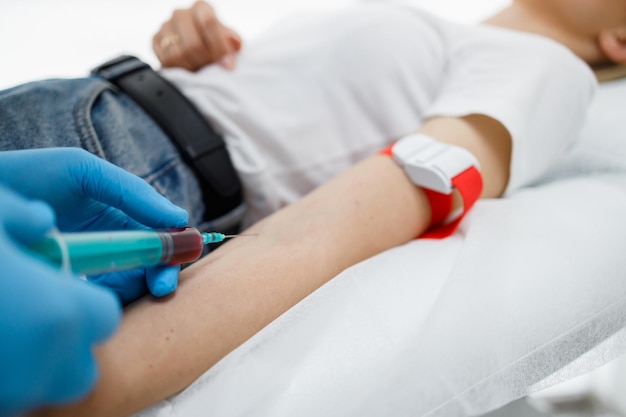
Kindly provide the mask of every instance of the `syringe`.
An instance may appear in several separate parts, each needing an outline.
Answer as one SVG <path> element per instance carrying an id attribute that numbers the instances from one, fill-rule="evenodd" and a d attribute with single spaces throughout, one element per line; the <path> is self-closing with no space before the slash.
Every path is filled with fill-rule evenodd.
<path id="1" fill-rule="evenodd" d="M 216 232 L 201 232 L 194 228 L 185 228 L 158 230 L 136 230 L 101 232 L 57 233 L 48 236 L 28 248 L 55 264 L 68 268 L 75 273 L 87 275 L 160 265 L 171 265 L 192 262 L 198 259 L 202 254 L 204 245 L 211 243 L 218 243 L 235 235 L 227 235 Z"/>

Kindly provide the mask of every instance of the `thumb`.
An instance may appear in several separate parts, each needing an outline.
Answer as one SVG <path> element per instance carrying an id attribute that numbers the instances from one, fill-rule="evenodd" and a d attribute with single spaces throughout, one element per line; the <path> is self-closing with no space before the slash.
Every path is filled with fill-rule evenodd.
<path id="1" fill-rule="evenodd" d="M 154 296 L 161 297 L 171 293 L 178 287 L 178 278 L 180 270 L 180 265 L 173 265 L 171 266 L 149 268 L 146 272 L 146 278 L 148 287 L 150 291 Z"/>

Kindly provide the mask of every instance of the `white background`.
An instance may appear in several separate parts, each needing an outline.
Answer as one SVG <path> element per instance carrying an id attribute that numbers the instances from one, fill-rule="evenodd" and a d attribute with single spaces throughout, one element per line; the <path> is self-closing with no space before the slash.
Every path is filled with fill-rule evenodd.
<path id="1" fill-rule="evenodd" d="M 0 0 L 0 89 L 35 79 L 85 75 L 90 68 L 123 52 L 137 55 L 152 64 L 157 64 L 151 50 L 151 38 L 162 22 L 168 18 L 173 10 L 190 6 L 194 0 Z M 247 39 L 261 31 L 277 19 L 291 12 L 316 8 L 340 7 L 360 0 L 211 0 L 220 18 Z M 510 0 L 410 0 L 410 2 L 457 21 L 471 22 L 479 20 L 504 5 L 508 4 Z"/>

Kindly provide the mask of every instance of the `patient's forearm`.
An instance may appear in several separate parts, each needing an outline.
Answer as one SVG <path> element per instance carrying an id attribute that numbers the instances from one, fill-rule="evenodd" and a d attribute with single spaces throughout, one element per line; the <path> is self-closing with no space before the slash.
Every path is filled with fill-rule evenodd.
<path id="1" fill-rule="evenodd" d="M 284 208 L 247 231 L 259 236 L 234 239 L 183 272 L 180 286 L 174 295 L 163 300 L 145 298 L 127 309 L 121 328 L 113 338 L 97 351 L 102 375 L 96 388 L 87 399 L 74 406 L 54 411 L 64 416 L 128 415 L 183 389 L 219 360 L 281 314 L 347 267 L 383 251 L 411 240 L 425 231 L 430 221 L 430 206 L 422 190 L 411 183 L 402 170 L 388 157 L 374 155 L 292 205 Z M 478 141 L 469 143 L 485 171 L 486 196 L 496 196 L 508 176 L 508 149 L 496 150 L 481 138 L 502 135 L 498 125 L 495 130 L 477 129 L 485 119 L 469 123 L 465 121 L 427 125 L 427 133 L 461 138 L 461 145 L 475 136 Z"/>
<path id="2" fill-rule="evenodd" d="M 173 296 L 165 300 L 143 299 L 128 309 L 119 332 L 97 352 L 103 374 L 98 386 L 89 398 L 71 409 L 65 409 L 59 413 L 67 417 L 73 411 L 78 415 L 127 415 L 183 389 L 220 359 L 303 298 L 347 267 L 391 247 L 407 242 L 425 230 L 429 221 L 429 207 L 422 191 L 411 184 L 400 169 L 387 157 L 377 156 L 369 159 L 292 205 L 285 208 L 256 225 L 249 232 L 259 236 L 233 240 L 183 272 L 180 287 Z"/>

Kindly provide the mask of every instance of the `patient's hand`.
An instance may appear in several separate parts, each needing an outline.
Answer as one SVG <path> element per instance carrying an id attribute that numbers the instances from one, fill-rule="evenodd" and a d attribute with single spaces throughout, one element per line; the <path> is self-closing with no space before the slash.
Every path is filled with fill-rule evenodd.
<path id="1" fill-rule="evenodd" d="M 163 67 L 180 67 L 194 71 L 204 66 L 218 62 L 222 66 L 228 69 L 233 69 L 235 64 L 235 54 L 240 50 L 242 41 L 239 35 L 231 29 L 225 26 L 219 21 L 213 8 L 207 3 L 203 1 L 196 1 L 190 8 L 175 10 L 170 19 L 163 23 L 159 31 L 154 35 L 152 43 L 153 49 Z"/>

